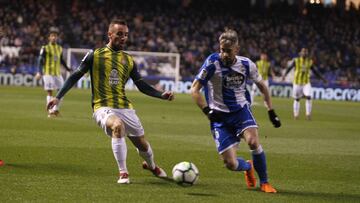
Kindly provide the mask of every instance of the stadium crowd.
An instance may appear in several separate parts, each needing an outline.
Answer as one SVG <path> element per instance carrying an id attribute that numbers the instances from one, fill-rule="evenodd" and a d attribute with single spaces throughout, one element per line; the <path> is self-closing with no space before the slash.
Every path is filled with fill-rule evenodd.
<path id="1" fill-rule="evenodd" d="M 0 25 L 4 35 L 0 42 L 1 51 L 0 56 L 0 72 L 10 71 L 15 72 L 33 72 L 41 45 L 47 44 L 47 35 L 50 27 L 56 25 L 61 31 L 60 35 L 61 43 L 64 47 L 89 48 L 101 47 L 107 40 L 107 34 L 103 33 L 112 18 L 123 18 L 127 20 L 131 29 L 127 50 L 163 52 L 177 52 L 181 54 L 181 77 L 186 78 L 192 78 L 208 54 L 218 50 L 217 38 L 225 26 L 235 28 L 240 35 L 241 54 L 257 61 L 262 52 L 268 53 L 276 74 L 279 78 L 286 67 L 288 60 L 297 55 L 301 47 L 308 47 L 316 65 L 332 85 L 359 88 L 360 84 L 360 25 L 360 10 L 352 7 L 347 11 L 340 10 L 334 7 L 313 6 L 308 4 L 301 11 L 297 5 L 288 5 L 286 1 L 271 5 L 267 8 L 251 6 L 249 1 L 228 1 L 224 2 L 219 0 L 196 1 L 186 0 L 157 0 L 145 2 L 141 0 L 123 1 L 106 0 L 88 1 L 71 0 L 57 1 L 45 0 L 41 1 L 31 0 L 0 0 Z"/>

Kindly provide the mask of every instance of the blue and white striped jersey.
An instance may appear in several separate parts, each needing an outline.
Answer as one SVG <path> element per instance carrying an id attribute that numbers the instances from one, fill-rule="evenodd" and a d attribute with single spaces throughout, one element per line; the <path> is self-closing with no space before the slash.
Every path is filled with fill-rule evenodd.
<path id="1" fill-rule="evenodd" d="M 224 66 L 220 59 L 219 53 L 213 53 L 206 59 L 199 72 L 196 78 L 204 87 L 205 97 L 210 108 L 213 109 L 224 112 L 235 112 L 241 109 L 244 105 L 249 103 L 246 98 L 246 83 L 249 79 L 255 82 L 259 82 L 262 79 L 258 72 L 256 65 L 248 58 L 240 56 L 236 56 L 236 63 L 230 67 Z"/>

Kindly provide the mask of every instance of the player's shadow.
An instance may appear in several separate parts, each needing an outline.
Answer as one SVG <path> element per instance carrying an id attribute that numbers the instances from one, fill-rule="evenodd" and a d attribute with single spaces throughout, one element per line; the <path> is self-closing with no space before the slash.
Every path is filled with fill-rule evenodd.
<path id="1" fill-rule="evenodd" d="M 360 195 L 356 194 L 348 194 L 340 193 L 336 194 L 332 193 L 314 192 L 304 191 L 300 191 L 282 190 L 278 190 L 277 196 L 278 195 L 287 196 L 294 197 L 292 196 L 297 196 L 313 198 L 317 198 L 327 200 L 341 200 L 347 202 L 355 202 L 360 200 Z"/>
<path id="2" fill-rule="evenodd" d="M 187 193 L 187 195 L 193 196 L 208 197 L 213 197 L 218 196 L 216 194 L 202 193 Z"/>

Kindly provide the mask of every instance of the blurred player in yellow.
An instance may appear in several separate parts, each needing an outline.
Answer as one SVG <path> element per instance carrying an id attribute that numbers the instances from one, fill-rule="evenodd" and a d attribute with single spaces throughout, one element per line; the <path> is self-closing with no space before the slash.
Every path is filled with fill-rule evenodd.
<path id="1" fill-rule="evenodd" d="M 269 90 L 269 75 L 270 73 L 273 79 L 275 76 L 275 74 L 272 68 L 271 63 L 268 59 L 268 55 L 265 53 L 261 53 L 260 58 L 260 60 L 256 61 L 256 65 L 258 69 L 259 74 L 261 75 L 264 83 L 267 87 Z M 254 104 L 254 97 L 258 89 L 256 84 L 254 83 L 253 83 L 251 91 L 251 103 Z"/>
<path id="2" fill-rule="evenodd" d="M 47 105 L 51 99 L 53 95 L 53 91 L 61 88 L 64 82 L 64 81 L 61 75 L 60 67 L 61 63 L 67 71 L 72 71 L 66 64 L 62 56 L 63 48 L 57 43 L 58 37 L 59 32 L 57 28 L 51 27 L 48 37 L 49 43 L 41 47 L 40 53 L 38 59 L 38 72 L 35 77 L 40 80 L 42 74 L 43 78 L 44 88 L 47 93 L 46 102 Z M 48 117 L 55 117 L 59 115 L 60 102 L 52 108 L 48 110 Z"/>
<path id="3" fill-rule="evenodd" d="M 293 96 L 294 100 L 293 107 L 293 111 L 294 119 L 298 120 L 300 109 L 300 99 L 305 96 L 306 99 L 305 107 L 306 109 L 306 119 L 311 121 L 312 101 L 312 87 L 310 81 L 310 69 L 318 77 L 322 79 L 326 83 L 327 83 L 326 79 L 322 77 L 315 67 L 313 61 L 309 56 L 308 49 L 303 47 L 300 52 L 298 57 L 293 58 L 288 65 L 288 67 L 282 78 L 284 82 L 286 76 L 290 71 L 291 69 L 295 68 L 293 83 Z"/>
<path id="4" fill-rule="evenodd" d="M 120 184 L 126 184 L 130 183 L 129 175 L 126 163 L 127 153 L 127 147 L 125 139 L 126 135 L 137 148 L 139 154 L 144 160 L 142 167 L 150 171 L 157 177 L 167 177 L 166 172 L 161 168 L 155 164 L 153 151 L 150 144 L 145 138 L 144 133 L 144 129 L 130 101 L 126 96 L 125 91 L 125 85 L 128 80 L 132 79 L 134 83 L 141 92 L 147 95 L 164 100 L 173 100 L 174 96 L 173 92 L 167 91 L 163 92 L 155 89 L 144 81 L 138 71 L 137 66 L 132 56 L 123 51 L 128 38 L 129 30 L 127 24 L 124 20 L 113 20 L 110 24 L 108 30 L 109 43 L 104 47 L 89 51 L 84 58 L 78 68 L 65 82 L 64 85 L 53 99 L 47 104 L 49 109 L 58 104 L 61 99 L 82 76 L 90 71 L 92 94 L 93 117 L 96 122 L 111 139 L 112 150 L 119 169 L 119 178 L 117 182 Z"/>

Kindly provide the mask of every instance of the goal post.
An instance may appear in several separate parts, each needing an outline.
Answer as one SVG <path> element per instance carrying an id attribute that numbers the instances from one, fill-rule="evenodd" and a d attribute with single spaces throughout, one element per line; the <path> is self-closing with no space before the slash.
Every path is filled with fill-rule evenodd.
<path id="1" fill-rule="evenodd" d="M 145 81 L 157 88 L 164 89 L 163 85 L 164 81 L 171 82 L 173 85 L 174 91 L 176 90 L 180 80 L 180 54 L 178 53 L 152 52 L 134 51 L 123 51 L 133 56 L 135 62 L 137 66 L 138 71 Z M 68 66 L 74 68 L 78 66 L 83 58 L 90 49 L 76 48 L 69 48 L 66 53 L 67 53 L 66 61 Z M 89 88 L 90 82 L 90 78 L 84 76 L 78 83 L 77 87 L 82 88 Z M 126 87 L 128 89 L 134 89 L 135 87 L 130 79 Z"/>

